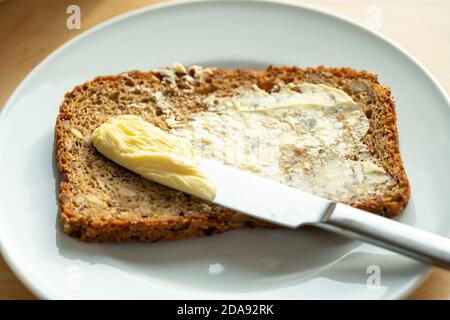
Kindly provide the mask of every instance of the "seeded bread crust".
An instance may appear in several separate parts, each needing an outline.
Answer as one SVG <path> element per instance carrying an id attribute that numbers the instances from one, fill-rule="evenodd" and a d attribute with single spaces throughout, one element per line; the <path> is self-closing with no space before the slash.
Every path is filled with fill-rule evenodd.
<path id="1" fill-rule="evenodd" d="M 265 71 L 253 71 L 242 69 L 228 71 L 217 68 L 199 75 L 197 69 L 189 69 L 188 74 L 178 73 L 174 79 L 169 79 L 158 71 L 142 72 L 134 71 L 112 76 L 99 77 L 74 88 L 72 92 L 66 94 L 56 122 L 56 148 L 57 164 L 60 172 L 59 199 L 59 212 L 62 228 L 65 233 L 84 241 L 95 242 L 120 242 L 172 240 L 220 233 L 239 228 L 260 226 L 273 227 L 273 225 L 239 214 L 147 180 L 113 163 L 97 152 L 90 142 L 92 131 L 111 117 L 121 114 L 136 114 L 164 130 L 171 130 L 166 122 L 167 110 L 161 104 L 155 92 L 159 92 L 164 96 L 177 120 L 182 120 L 206 109 L 202 99 L 213 92 L 216 97 L 232 96 L 234 89 L 255 84 L 267 91 L 274 90 L 279 83 L 302 82 L 323 84 L 342 89 L 356 101 L 363 104 L 371 127 L 363 140 L 378 163 L 397 182 L 392 188 L 374 196 L 362 198 L 350 198 L 343 203 L 389 217 L 397 215 L 406 207 L 410 196 L 410 188 L 400 155 L 396 121 L 395 104 L 388 87 L 379 84 L 376 74 L 347 68 L 329 68 L 321 66 L 316 68 L 278 67 L 269 66 Z"/>

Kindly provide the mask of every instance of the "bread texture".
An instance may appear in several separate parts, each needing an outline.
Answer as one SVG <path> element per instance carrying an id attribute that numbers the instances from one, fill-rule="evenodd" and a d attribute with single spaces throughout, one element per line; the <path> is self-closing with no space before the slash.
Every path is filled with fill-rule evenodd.
<path id="1" fill-rule="evenodd" d="M 90 136 L 97 127 L 110 118 L 122 114 L 135 114 L 164 130 L 170 131 L 171 127 L 167 120 L 169 113 L 178 120 L 186 119 L 207 109 L 203 99 L 213 93 L 217 98 L 233 95 L 237 88 L 255 85 L 268 92 L 275 89 L 279 83 L 301 83 L 324 84 L 343 90 L 357 102 L 362 104 L 370 126 L 362 141 L 371 155 L 395 183 L 387 187 L 381 186 L 377 193 L 361 197 L 350 197 L 346 199 L 334 199 L 355 207 L 388 217 L 400 214 L 407 204 L 410 196 L 410 188 L 400 155 L 396 121 L 395 104 L 389 88 L 379 83 L 376 74 L 347 68 L 333 68 L 321 67 L 301 69 L 296 67 L 269 67 L 263 71 L 254 71 L 243 69 L 225 70 L 221 68 L 178 67 L 147 72 L 133 71 L 113 76 L 101 76 L 74 88 L 72 92 L 66 94 L 57 119 L 55 132 L 57 164 L 60 172 L 59 197 L 59 212 L 62 229 L 66 234 L 84 241 L 95 242 L 120 242 L 172 240 L 220 233 L 239 228 L 260 226 L 273 227 L 271 224 L 248 217 L 147 180 L 123 168 L 104 157 L 91 145 Z"/>

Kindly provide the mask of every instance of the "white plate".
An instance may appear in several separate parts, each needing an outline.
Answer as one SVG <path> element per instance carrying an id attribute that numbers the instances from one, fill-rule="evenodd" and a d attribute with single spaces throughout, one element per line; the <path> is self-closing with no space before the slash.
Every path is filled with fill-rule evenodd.
<path id="1" fill-rule="evenodd" d="M 427 274 L 427 266 L 384 250 L 352 241 L 318 230 L 305 228 L 297 231 L 277 230 L 243 230 L 212 237 L 153 244 L 126 244 L 118 245 L 82 243 L 62 234 L 57 221 L 56 176 L 53 156 L 54 126 L 59 106 L 65 92 L 97 75 L 112 74 L 131 69 L 145 70 L 168 65 L 175 61 L 184 63 L 230 67 L 243 66 L 262 69 L 266 64 L 312 66 L 321 65 L 346 66 L 378 72 L 382 82 L 390 86 L 396 99 L 402 152 L 413 190 L 412 200 L 401 221 L 447 236 L 450 230 L 449 163 L 450 112 L 448 99 L 435 81 L 413 58 L 387 40 L 361 27 L 328 13 L 293 5 L 267 2 L 202 1 L 163 5 L 137 11 L 112 20 L 83 34 L 54 52 L 31 73 L 16 90 L 2 112 L 0 122 L 0 233 L 3 256 L 22 281 L 39 297 L 56 298 L 320 298 L 364 299 L 398 298 L 410 291 Z M 379 288 L 369 278 L 369 273 L 379 269 L 381 275 Z"/>

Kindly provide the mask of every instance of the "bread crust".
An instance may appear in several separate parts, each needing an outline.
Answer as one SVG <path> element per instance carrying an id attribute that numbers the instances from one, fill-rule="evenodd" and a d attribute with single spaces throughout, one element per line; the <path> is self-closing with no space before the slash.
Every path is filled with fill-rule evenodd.
<path id="1" fill-rule="evenodd" d="M 132 212 L 125 216 L 117 209 L 118 205 L 109 203 L 115 192 L 108 191 L 110 196 L 102 199 L 95 196 L 100 190 L 95 179 L 80 180 L 80 170 L 88 176 L 93 174 L 95 162 L 107 163 L 101 155 L 92 150 L 88 140 L 90 131 L 101 119 L 89 123 L 89 117 L 103 113 L 102 107 L 107 108 L 105 117 L 131 111 L 121 109 L 121 103 L 116 103 L 110 108 L 103 101 L 113 102 L 115 93 L 106 100 L 102 95 L 110 93 L 109 89 L 130 84 L 130 88 L 138 88 L 139 84 L 164 90 L 175 85 L 166 83 L 157 71 L 145 72 L 134 71 L 117 75 L 99 77 L 75 88 L 66 94 L 57 119 L 55 132 L 57 165 L 60 172 L 59 197 L 59 214 L 63 232 L 84 241 L 105 242 L 120 242 L 172 240 L 225 232 L 233 229 L 260 226 L 271 227 L 275 226 L 202 201 L 147 181 L 113 164 L 107 164 L 115 175 L 112 179 L 119 181 L 122 176 L 129 180 L 127 186 L 139 185 L 138 192 L 155 193 L 159 202 L 163 203 L 166 196 L 168 203 L 174 203 L 169 209 L 161 207 L 161 212 L 151 212 L 147 215 L 138 215 Z M 227 70 L 216 69 L 204 79 L 195 83 L 193 96 L 216 92 L 226 95 L 231 88 L 247 83 L 255 83 L 262 89 L 269 90 L 280 80 L 286 83 L 294 81 L 326 84 L 346 91 L 355 101 L 364 103 L 369 120 L 370 128 L 363 141 L 385 170 L 396 182 L 395 187 L 382 195 L 350 200 L 346 204 L 388 217 L 396 216 L 403 211 L 410 199 L 410 187 L 401 158 L 396 120 L 395 103 L 389 88 L 380 84 L 376 74 L 347 68 L 331 68 L 320 66 L 315 68 L 279 67 L 270 66 L 264 71 L 253 71 L 245 69 Z M 166 130 L 167 126 L 160 118 L 158 110 L 153 101 L 146 101 L 151 105 L 146 112 L 146 119 Z M 202 111 L 200 104 L 191 104 L 188 110 L 180 111 L 180 115 Z M 166 92 L 169 97 L 185 85 L 182 81 Z M 85 157 L 82 163 L 85 168 L 80 168 L 77 157 Z M 187 211 L 173 213 L 180 208 Z M 85 139 L 77 139 L 78 133 Z M 78 125 L 85 116 L 83 125 Z"/>

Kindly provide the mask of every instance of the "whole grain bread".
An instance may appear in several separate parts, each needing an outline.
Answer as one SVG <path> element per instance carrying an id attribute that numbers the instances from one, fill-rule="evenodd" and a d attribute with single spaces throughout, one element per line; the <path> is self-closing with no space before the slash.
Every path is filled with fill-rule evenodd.
<path id="1" fill-rule="evenodd" d="M 89 141 L 92 131 L 111 117 L 122 114 L 136 114 L 164 130 L 171 130 L 170 126 L 166 120 L 169 112 L 177 119 L 185 119 L 206 109 L 203 99 L 212 92 L 217 97 L 231 96 L 236 88 L 245 87 L 255 84 L 263 90 L 271 91 L 280 83 L 303 83 L 325 84 L 343 90 L 356 101 L 364 105 L 364 111 L 369 120 L 370 128 L 363 141 L 370 153 L 396 183 L 384 189 L 374 195 L 348 199 L 341 201 L 352 206 L 390 217 L 400 214 L 407 204 L 410 196 L 410 189 L 400 155 L 394 102 L 389 88 L 380 84 L 376 74 L 347 68 L 333 68 L 321 67 L 302 69 L 295 67 L 269 67 L 263 71 L 240 69 L 228 71 L 217 68 L 205 69 L 192 67 L 187 70 L 181 65 L 176 68 L 144 72 L 134 71 L 112 76 L 101 76 L 74 88 L 72 92 L 66 94 L 56 122 L 56 146 L 57 164 L 60 172 L 59 207 L 60 221 L 64 232 L 83 241 L 104 242 L 159 241 L 215 234 L 238 228 L 273 225 L 228 210 L 147 180 L 119 166 L 98 153 Z"/>

